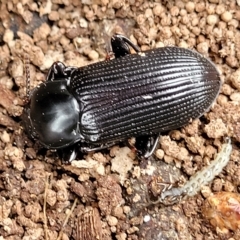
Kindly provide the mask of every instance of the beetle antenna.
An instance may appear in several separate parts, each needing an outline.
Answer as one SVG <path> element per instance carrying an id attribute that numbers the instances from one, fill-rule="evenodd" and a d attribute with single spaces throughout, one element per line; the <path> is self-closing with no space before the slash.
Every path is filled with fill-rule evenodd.
<path id="1" fill-rule="evenodd" d="M 24 67 L 25 71 L 26 85 L 26 92 L 25 101 L 28 102 L 30 98 L 30 67 L 29 69 L 30 64 L 29 55 L 27 54 L 25 54 L 24 59 Z"/>

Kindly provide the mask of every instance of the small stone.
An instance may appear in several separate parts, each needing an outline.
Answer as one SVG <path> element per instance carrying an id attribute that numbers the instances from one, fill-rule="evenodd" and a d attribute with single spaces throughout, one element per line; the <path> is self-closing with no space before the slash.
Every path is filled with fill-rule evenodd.
<path id="1" fill-rule="evenodd" d="M 57 200 L 56 193 L 56 192 L 51 189 L 48 189 L 47 192 L 47 200 L 46 198 L 47 203 L 51 206 L 54 206 Z"/>
<path id="2" fill-rule="evenodd" d="M 92 60 L 97 60 L 99 57 L 99 55 L 97 51 L 93 50 L 92 50 L 88 53 L 88 57 Z"/>
<path id="3" fill-rule="evenodd" d="M 221 16 L 221 18 L 224 22 L 228 22 L 232 20 L 232 13 L 231 13 L 228 11 L 224 12 Z"/>
<path id="4" fill-rule="evenodd" d="M 135 226 L 132 227 L 127 230 L 128 235 L 129 234 L 133 234 L 135 232 L 139 231 L 139 228 Z"/>
<path id="5" fill-rule="evenodd" d="M 217 15 L 215 14 L 211 15 L 208 15 L 207 18 L 207 23 L 211 26 L 215 25 L 219 20 Z"/>
<path id="6" fill-rule="evenodd" d="M 137 194 L 133 197 L 133 201 L 134 203 L 140 201 L 141 200 L 141 196 L 138 194 Z"/>
<path id="7" fill-rule="evenodd" d="M 239 66 L 239 62 L 237 58 L 234 56 L 227 56 L 226 58 L 226 62 L 230 67 L 235 68 Z M 228 37 L 228 39 L 230 39 L 233 37 Z M 232 31 L 231 33 L 233 33 Z"/>
<path id="8" fill-rule="evenodd" d="M 232 87 L 227 84 L 223 84 L 222 89 L 221 89 L 224 94 L 228 96 L 231 95 L 234 90 L 231 88 Z"/>
<path id="9" fill-rule="evenodd" d="M 125 233 L 119 233 L 121 234 L 117 234 L 116 237 L 117 240 L 126 240 L 127 236 L 127 234 Z"/>
<path id="10" fill-rule="evenodd" d="M 202 42 L 198 44 L 197 47 L 197 51 L 202 54 L 204 55 L 208 55 L 209 46 L 208 42 Z"/>
<path id="11" fill-rule="evenodd" d="M 151 219 L 150 215 L 145 215 L 143 219 L 143 220 L 145 223 L 150 221 Z"/>
<path id="12" fill-rule="evenodd" d="M 118 218 L 123 218 L 124 216 L 123 212 L 123 208 L 120 206 L 118 206 L 114 208 L 112 213 L 113 213 L 114 216 Z"/>
<path id="13" fill-rule="evenodd" d="M 3 37 L 3 41 L 8 44 L 9 42 L 13 40 L 14 36 L 14 32 L 12 31 L 13 30 L 7 29 L 4 34 Z"/>
<path id="14" fill-rule="evenodd" d="M 211 196 L 212 193 L 210 188 L 208 186 L 204 186 L 201 188 L 201 192 L 204 197 L 205 198 L 209 198 L 207 197 Z"/>
<path id="15" fill-rule="evenodd" d="M 222 94 L 220 94 L 217 99 L 217 102 L 222 106 L 224 106 L 228 101 L 228 100 L 227 96 L 226 96 Z"/>
<path id="16" fill-rule="evenodd" d="M 203 12 L 205 9 L 205 2 L 200 1 L 198 4 L 197 2 L 195 8 L 196 12 Z"/>
<path id="17" fill-rule="evenodd" d="M 49 20 L 54 21 L 58 21 L 60 16 L 59 17 L 59 13 L 56 11 L 51 11 L 49 15 L 48 16 Z"/>
<path id="18" fill-rule="evenodd" d="M 231 94 L 230 97 L 231 100 L 236 102 L 240 102 L 240 92 L 235 92 Z"/>
<path id="19" fill-rule="evenodd" d="M 88 23 L 85 18 L 81 18 L 79 21 L 80 27 L 84 28 L 88 28 Z"/>
<path id="20" fill-rule="evenodd" d="M 238 91 L 240 91 L 240 68 L 232 74 L 231 75 L 229 79 L 232 83 L 233 86 L 237 88 Z"/>
<path id="21" fill-rule="evenodd" d="M 10 135 L 5 131 L 4 130 L 1 136 L 1 140 L 5 143 L 11 142 L 10 141 Z"/>
<path id="22" fill-rule="evenodd" d="M 153 9 L 153 14 L 157 16 L 161 16 L 160 15 L 164 10 L 164 8 L 161 4 L 157 4 Z"/>
<path id="23" fill-rule="evenodd" d="M 131 211 L 131 208 L 128 206 L 123 206 L 123 211 L 126 215 L 127 214 Z"/>
<path id="24" fill-rule="evenodd" d="M 212 189 L 214 192 L 218 192 L 222 191 L 223 183 L 222 179 L 218 178 L 214 179 L 214 180 L 212 184 Z"/>
<path id="25" fill-rule="evenodd" d="M 156 152 L 156 157 L 161 160 L 163 159 L 164 155 L 164 151 L 162 149 L 158 149 Z"/>
<path id="26" fill-rule="evenodd" d="M 107 222 L 108 222 L 109 226 L 116 226 L 118 223 L 118 221 L 116 217 L 108 215 L 106 218 Z"/>
<path id="27" fill-rule="evenodd" d="M 195 7 L 195 3 L 193 2 L 189 2 L 191 1 L 187 2 L 185 7 L 187 11 L 187 12 L 192 13 L 194 11 Z"/>
<path id="28" fill-rule="evenodd" d="M 173 6 L 170 10 L 170 11 L 171 16 L 175 17 L 173 16 L 178 16 L 179 14 L 179 8 L 177 6 Z"/>

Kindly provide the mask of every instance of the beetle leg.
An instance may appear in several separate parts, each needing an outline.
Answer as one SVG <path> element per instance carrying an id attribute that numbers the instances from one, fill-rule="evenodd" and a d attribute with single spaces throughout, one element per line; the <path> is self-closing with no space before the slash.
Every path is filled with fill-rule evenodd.
<path id="1" fill-rule="evenodd" d="M 124 36 L 120 34 L 115 34 L 111 39 L 111 44 L 113 53 L 115 54 L 115 58 L 117 58 L 122 57 L 126 55 L 131 54 L 130 49 L 131 46 L 137 53 L 141 51 L 139 47 L 134 44 L 131 40 Z M 146 158 L 150 157 L 156 148 L 157 145 L 159 141 L 159 136 L 161 135 L 157 134 L 159 135 L 136 137 L 136 141 L 135 148 L 137 150 L 137 154 L 142 158 Z M 142 149 L 143 150 L 138 150 L 138 149 Z"/>
<path id="2" fill-rule="evenodd" d="M 48 74 L 46 79 L 48 79 L 45 81 L 52 81 L 61 79 L 65 79 L 69 77 L 70 77 L 70 75 L 71 71 L 75 69 L 74 67 L 66 67 L 63 63 L 58 61 L 59 62 L 54 62 L 50 69 L 49 70 Z"/>
<path id="3" fill-rule="evenodd" d="M 76 158 L 78 149 L 79 149 L 78 144 L 74 144 L 74 145 L 69 146 L 62 149 L 58 149 L 57 151 L 60 158 L 64 163 L 71 163 Z"/>
<path id="4" fill-rule="evenodd" d="M 115 58 L 117 58 L 122 57 L 126 55 L 131 54 L 130 49 L 131 46 L 136 52 L 140 52 L 141 51 L 140 48 L 131 42 L 131 40 L 120 34 L 115 34 L 111 39 L 111 44 L 113 53 L 115 54 Z"/>
<path id="5" fill-rule="evenodd" d="M 136 139 L 135 148 L 137 149 L 137 153 L 140 158 L 142 158 L 146 159 L 150 157 L 152 155 L 156 148 L 159 142 L 160 134 L 155 134 L 157 135 L 151 135 L 136 137 Z"/>
<path id="6" fill-rule="evenodd" d="M 104 144 L 94 147 L 90 148 L 92 147 L 81 147 L 81 151 L 85 152 L 89 152 L 102 150 L 113 146 L 117 143 L 114 142 L 112 143 Z"/>

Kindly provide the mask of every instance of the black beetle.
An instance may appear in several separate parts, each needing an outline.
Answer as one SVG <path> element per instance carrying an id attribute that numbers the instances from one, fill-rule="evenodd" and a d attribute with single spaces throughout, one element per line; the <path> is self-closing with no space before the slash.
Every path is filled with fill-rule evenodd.
<path id="1" fill-rule="evenodd" d="M 75 158 L 76 150 L 89 151 L 105 148 L 131 137 L 136 137 L 138 145 L 144 148 L 139 152 L 145 157 L 150 156 L 155 148 L 160 132 L 176 129 L 187 124 L 191 120 L 199 117 L 208 110 L 218 94 L 221 86 L 220 74 L 213 63 L 195 51 L 177 47 L 165 47 L 141 52 L 139 48 L 124 36 L 117 34 L 112 37 L 111 42 L 115 59 L 95 63 L 81 68 L 67 67 L 62 62 L 55 62 L 50 69 L 46 81 L 33 90 L 23 113 L 23 121 L 26 130 L 31 137 L 37 140 L 46 148 L 57 149 L 64 153 L 63 159 L 71 161 Z M 130 46 L 135 50 L 137 54 L 130 54 Z"/>

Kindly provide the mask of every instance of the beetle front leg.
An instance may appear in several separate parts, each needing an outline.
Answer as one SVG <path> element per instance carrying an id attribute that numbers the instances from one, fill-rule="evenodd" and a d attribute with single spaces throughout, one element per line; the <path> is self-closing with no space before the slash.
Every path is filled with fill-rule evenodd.
<path id="1" fill-rule="evenodd" d="M 57 150 L 59 156 L 62 161 L 62 162 L 67 163 L 71 163 L 76 158 L 78 150 L 79 150 L 79 148 L 78 144 L 76 144 L 60 149 Z"/>
<path id="2" fill-rule="evenodd" d="M 63 63 L 58 61 L 59 62 L 54 62 L 50 69 L 49 70 L 46 81 L 52 81 L 61 79 L 65 79 L 69 77 L 70 77 L 71 72 L 75 69 L 77 68 L 73 67 L 66 67 Z"/>
<path id="3" fill-rule="evenodd" d="M 115 58 L 124 57 L 126 55 L 131 54 L 130 49 L 131 46 L 136 52 L 140 52 L 141 51 L 139 47 L 134 44 L 131 40 L 120 34 L 116 34 L 111 38 L 111 42 L 112 50 L 115 56 Z"/>

